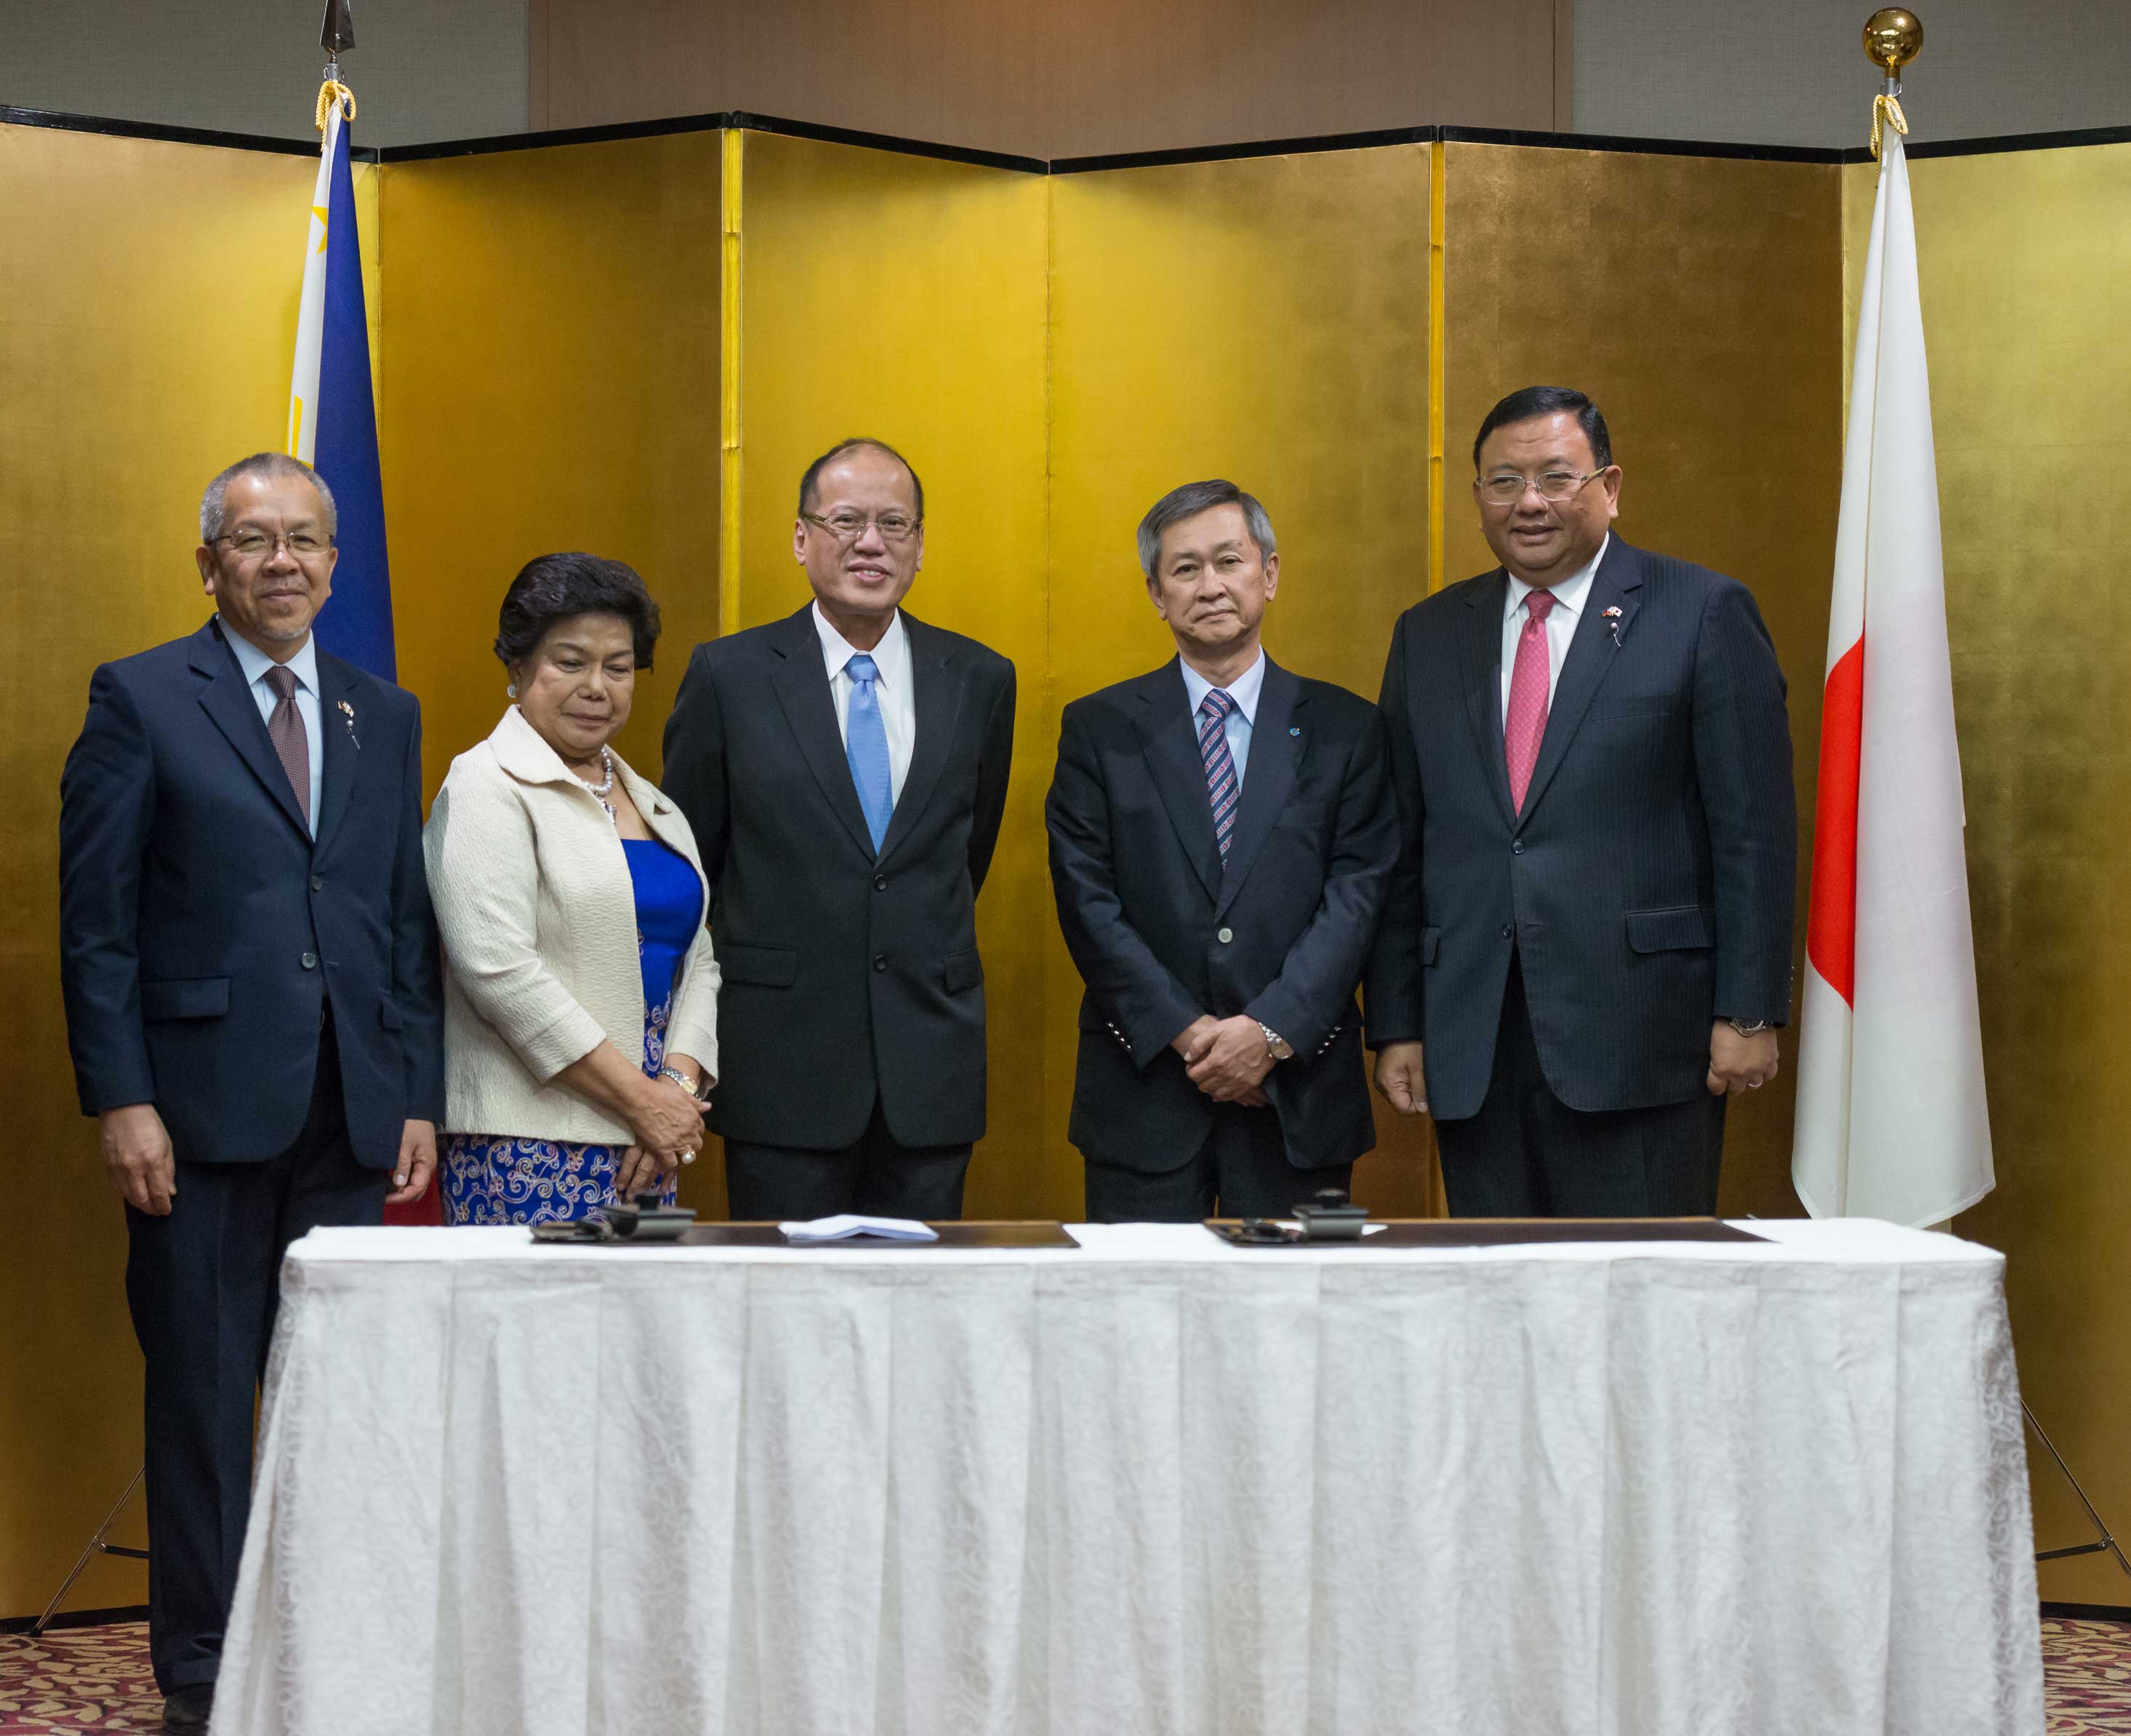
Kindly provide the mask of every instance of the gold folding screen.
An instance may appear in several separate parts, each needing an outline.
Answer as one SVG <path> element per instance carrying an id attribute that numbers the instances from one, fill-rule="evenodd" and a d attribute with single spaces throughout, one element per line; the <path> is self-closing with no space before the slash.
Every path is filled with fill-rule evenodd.
<path id="1" fill-rule="evenodd" d="M 7 989 L 0 997 L 0 1069 L 7 1115 L 7 1234 L 0 1273 L 0 1617 L 36 1611 L 140 1464 L 139 1364 L 123 1304 L 124 1223 L 74 1097 L 58 983 L 56 881 L 59 768 L 82 720 L 91 670 L 100 662 L 196 629 L 211 612 L 192 560 L 201 486 L 233 457 L 281 443 L 304 222 L 316 164 L 301 158 L 0 126 L 0 208 L 7 213 L 0 270 L 0 636 L 14 648 L 0 762 L 13 812 L 0 835 L 0 906 Z M 142 1600 L 138 1566 L 100 1559 L 77 1587 L 76 1603 L 106 1606 Z M 359 213 L 375 215 L 375 176 L 357 179 Z M 137 1505 L 117 1537 L 140 1542 Z"/>
<path id="2" fill-rule="evenodd" d="M 690 644 L 798 608 L 807 594 L 788 544 L 799 469 L 836 438 L 863 431 L 903 446 L 927 479 L 929 548 L 912 613 L 994 644 L 1020 670 L 1020 725 L 1007 830 L 979 911 L 992 1029 L 991 1131 L 971 1174 L 973 1213 L 1077 1215 L 1079 1163 L 1064 1139 L 1080 987 L 1051 916 L 1041 815 L 1062 704 L 1166 655 L 1137 570 L 1132 530 L 1156 495 L 1180 481 L 1224 473 L 1264 497 L 1281 537 L 1285 584 L 1267 629 L 1275 658 L 1372 694 L 1392 619 L 1428 588 L 1487 566 L 1466 488 L 1471 430 L 1501 391 L 1539 380 L 1586 386 L 1607 409 L 1624 468 L 1623 535 L 1732 571 L 1755 589 L 1789 675 L 1803 814 L 1808 820 L 1841 427 L 1844 232 L 1870 205 L 1869 169 L 1463 144 L 1404 146 L 1049 177 L 768 134 L 705 133 L 397 163 L 362 178 L 402 677 L 424 701 L 430 787 L 504 703 L 490 642 L 503 585 L 530 554 L 581 546 L 637 564 L 664 605 L 668 632 L 623 748 L 646 772 Z M 18 1137 L 17 1207 L 47 1228 L 0 1267 L 10 1333 L 0 1359 L 0 1615 L 36 1609 L 137 1460 L 136 1363 L 118 1289 L 124 1237 L 67 1082 L 53 940 L 55 777 L 94 662 L 189 629 L 204 614 L 188 561 L 196 489 L 229 456 L 279 441 L 308 161 L 0 127 L 0 196 L 22 244 L 0 255 L 0 548 L 9 559 L 6 624 L 25 654 L 5 765 L 26 806 L 0 859 L 13 975 L 4 1054 Z M 2113 1284 L 2130 1185 L 2109 1143 L 2124 1088 L 2119 877 L 2108 843 L 2131 790 L 2123 744 L 2127 686 L 2105 621 L 2108 560 L 2131 509 L 2098 431 L 2124 382 L 2108 313 L 2131 294 L 2130 146 L 1916 164 L 1976 909 L 2002 1188 L 1962 1227 L 2006 1247 L 2027 1384 L 2119 1515 L 2131 1481 L 2113 1482 L 2127 1308 Z M 1726 1169 L 1726 1209 L 1791 1215 L 1789 1083 L 1740 1106 Z M 1358 1184 L 1380 1208 L 1429 1203 L 1425 1130 L 1397 1126 Z M 2074 1563 L 2044 1580 L 2052 1595 L 2124 1601 L 2104 1571 Z M 77 1601 L 137 1602 L 137 1570 L 102 1564 Z M 692 1201 L 717 1209 L 716 1179 L 691 1176 Z M 2038 1475 L 2038 1514 L 2070 1527 Z"/>
<path id="3" fill-rule="evenodd" d="M 1298 672 L 1375 696 L 1396 615 L 1426 593 L 1429 268 L 1427 214 L 1432 145 L 1415 144 L 1314 155 L 1266 157 L 1056 177 L 1052 186 L 1051 544 L 1051 678 L 1058 704 L 1158 666 L 1175 648 L 1147 598 L 1135 549 L 1136 524 L 1161 493 L 1189 481 L 1224 476 L 1262 498 L 1279 538 L 1281 586 L 1266 619 L 1269 654 Z M 1046 921 L 1045 1034 L 1051 1104 L 1044 1130 L 1050 1214 L 1078 1211 L 1080 1162 L 1066 1140 L 1081 985 L 1053 921 Z M 1382 1112 L 1380 1149 L 1360 1169 L 1356 1191 L 1382 1211 L 1426 1212 L 1431 1178 L 1425 1129 Z M 1047 783 L 1056 724 L 1031 774 Z"/>
<path id="4" fill-rule="evenodd" d="M 1750 586 L 1770 628 L 1789 686 L 1801 839 L 1797 919 L 1803 936 L 1841 436 L 1836 370 L 1844 320 L 1837 178 L 1832 165 L 1453 143 L 1445 148 L 1445 576 L 1453 580 L 1492 568 L 1470 494 L 1472 438 L 1491 405 L 1516 386 L 1544 382 L 1584 389 L 1604 410 L 1624 479 L 1616 531 L 1628 541 L 1727 571 Z M 1800 1211 L 1788 1179 L 1797 1043 L 1787 1036 L 1777 1082 L 1730 1107 L 1721 1205 L 1726 1212 L 1794 1217 Z"/>
<path id="5" fill-rule="evenodd" d="M 2007 1284 L 2024 1396 L 2119 1536 L 2131 1528 L 2131 660 L 2118 625 L 2123 551 L 2131 545 L 2131 484 L 2112 431 L 2131 399 L 2131 352 L 2120 339 L 2131 277 L 2131 144 L 1913 161 L 1911 169 L 1932 407 L 1976 957 L 1998 1186 L 1957 1227 L 2008 1254 Z M 2045 1565 L 2042 1595 L 2068 1602 L 2131 1604 L 2131 1584 L 2105 1555 Z M 2039 1453 L 2032 1461 L 2038 1542 L 2046 1547 L 2086 1541 L 2090 1527 L 2053 1466 Z M 1851 291 L 1862 267 L 1875 171 L 1864 165 L 1841 171 Z"/>
<path id="6" fill-rule="evenodd" d="M 433 791 L 454 756 L 487 734 L 506 707 L 505 675 L 492 652 L 501 596 L 520 566 L 537 554 L 579 549 L 629 562 L 641 572 L 662 608 L 663 631 L 652 672 L 641 679 L 619 750 L 648 776 L 657 776 L 663 722 L 692 645 L 717 632 L 721 499 L 717 411 L 721 384 L 720 135 L 708 132 L 386 165 L 385 352 L 380 423 L 400 679 L 424 701 L 425 773 Z"/>
<path id="7" fill-rule="evenodd" d="M 1051 730 L 1047 662 L 1051 596 L 1046 569 L 1046 181 L 1022 172 L 860 150 L 768 133 L 740 139 L 737 568 L 726 584 L 733 627 L 754 626 L 796 610 L 812 597 L 793 548 L 798 480 L 808 462 L 843 437 L 881 438 L 907 454 L 926 485 L 926 558 L 907 605 L 916 618 L 977 638 L 1014 662 L 1018 678 L 1015 762 L 1001 839 L 978 910 L 989 1019 L 989 1136 L 973 1168 L 965 1208 L 973 1216 L 1056 1215 L 1066 1198 L 1040 1161 L 1048 1107 L 1041 1065 L 1045 940 L 1050 927 L 1041 806 Z"/>

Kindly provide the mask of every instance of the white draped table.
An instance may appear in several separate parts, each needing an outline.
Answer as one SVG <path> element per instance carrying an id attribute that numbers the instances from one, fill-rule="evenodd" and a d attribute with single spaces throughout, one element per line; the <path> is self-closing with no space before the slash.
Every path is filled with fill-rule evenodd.
<path id="1" fill-rule="evenodd" d="M 1748 1224 L 1769 1242 L 1534 1246 L 1461 1250 L 1233 1250 L 1197 1227 L 1074 1227 L 1079 1251 L 539 1247 L 505 1229 L 314 1231 L 289 1255 L 248 1534 L 214 1719 L 216 1736 L 2037 1736 L 2044 1728 L 2028 1485 L 1999 1255 L 1951 1238 L 1860 1222 Z"/>

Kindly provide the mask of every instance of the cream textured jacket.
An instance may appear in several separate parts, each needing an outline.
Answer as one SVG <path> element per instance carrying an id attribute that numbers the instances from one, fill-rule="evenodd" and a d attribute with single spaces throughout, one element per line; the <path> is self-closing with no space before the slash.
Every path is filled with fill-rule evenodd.
<path id="1" fill-rule="evenodd" d="M 601 803 L 512 705 L 488 739 L 454 760 L 424 831 L 427 875 L 445 958 L 446 1127 L 448 1131 L 582 1143 L 625 1143 L 632 1136 L 627 1124 L 553 1079 L 558 1073 L 607 1040 L 640 1066 L 645 1016 L 633 887 L 622 844 Z M 677 985 L 665 1038 L 668 1052 L 693 1055 L 714 1077 L 717 1070 L 716 1007 L 721 974 L 706 926 L 699 930 Z M 678 806 L 616 758 L 616 771 L 652 835 L 702 871 L 691 830 Z"/>

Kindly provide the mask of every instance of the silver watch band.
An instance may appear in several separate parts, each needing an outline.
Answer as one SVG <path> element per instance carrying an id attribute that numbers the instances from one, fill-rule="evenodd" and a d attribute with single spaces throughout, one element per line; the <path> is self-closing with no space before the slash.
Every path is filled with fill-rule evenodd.
<path id="1" fill-rule="evenodd" d="M 1291 1058 L 1295 1052 L 1292 1046 L 1269 1026 L 1260 1021 L 1260 1028 L 1266 1040 L 1268 1053 L 1276 1060 Z"/>

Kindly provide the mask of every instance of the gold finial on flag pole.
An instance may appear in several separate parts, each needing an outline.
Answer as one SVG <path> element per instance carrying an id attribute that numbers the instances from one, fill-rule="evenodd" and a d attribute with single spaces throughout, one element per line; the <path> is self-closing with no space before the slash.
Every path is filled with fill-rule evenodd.
<path id="1" fill-rule="evenodd" d="M 315 111 L 315 128 L 323 134 L 331 108 L 338 103 L 344 120 L 352 121 L 357 112 L 353 93 L 340 79 L 339 55 L 356 45 L 350 0 L 327 0 L 319 41 L 328 57 Z"/>
<path id="2" fill-rule="evenodd" d="M 1918 55 L 1923 44 L 1923 32 L 1921 22 L 1913 13 L 1903 7 L 1889 7 L 1876 11 L 1865 24 L 1863 39 L 1866 56 L 1882 67 L 1889 80 L 1899 82 L 1900 69 Z"/>
<path id="3" fill-rule="evenodd" d="M 1863 45 L 1867 57 L 1883 69 L 1886 88 L 1875 98 L 1870 139 L 1871 150 L 1875 160 L 1880 154 L 1884 125 L 1905 136 L 1909 129 L 1899 101 L 1902 69 L 1920 52 L 1924 34 L 1920 20 L 1905 7 L 1889 7 L 1880 9 L 1867 20 L 1863 31 Z"/>

